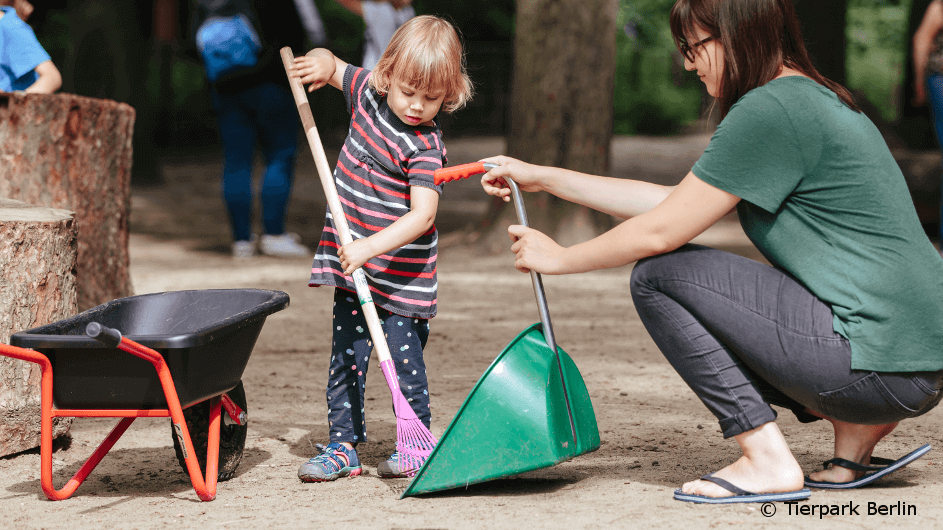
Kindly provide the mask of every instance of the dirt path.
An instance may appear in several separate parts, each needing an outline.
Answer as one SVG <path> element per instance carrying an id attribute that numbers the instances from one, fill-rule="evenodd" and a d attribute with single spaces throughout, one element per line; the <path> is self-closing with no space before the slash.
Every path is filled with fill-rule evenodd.
<path id="1" fill-rule="evenodd" d="M 665 528 L 737 527 L 744 525 L 808 528 L 939 527 L 943 514 L 938 485 L 943 481 L 943 468 L 937 450 L 873 488 L 847 492 L 815 491 L 812 504 L 858 505 L 859 515 L 825 517 L 788 514 L 786 505 L 777 505 L 779 513 L 766 519 L 755 505 L 707 507 L 673 501 L 670 493 L 683 482 L 726 465 L 738 455 L 735 442 L 722 440 L 715 420 L 667 364 L 639 322 L 628 293 L 629 268 L 584 275 L 579 283 L 558 277 L 544 278 L 558 342 L 578 364 L 592 398 L 602 440 L 601 449 L 555 467 L 431 496 L 398 500 L 408 479 L 380 480 L 374 467 L 392 451 L 396 430 L 382 373 L 370 371 L 366 414 L 371 442 L 359 448 L 366 472 L 362 477 L 321 484 L 302 484 L 296 477 L 297 468 L 326 438 L 324 389 L 329 347 L 331 291 L 306 287 L 308 261 L 262 258 L 234 263 L 226 253 L 226 232 L 215 190 L 218 165 L 189 161 L 167 169 L 175 176 L 162 189 L 136 190 L 131 247 L 133 282 L 138 293 L 188 289 L 249 287 L 283 290 L 291 296 L 291 307 L 268 318 L 244 376 L 251 420 L 245 457 L 234 479 L 220 484 L 215 502 L 200 503 L 175 459 L 167 419 L 139 419 L 70 500 L 53 504 L 40 493 L 38 451 L 0 459 L 0 526 L 7 528 L 377 528 L 382 529 Z M 459 246 L 440 253 L 440 314 L 434 319 L 426 355 L 433 408 L 433 433 L 440 436 L 487 365 L 519 332 L 539 319 L 528 277 L 513 270 L 510 255 L 482 256 Z M 55 453 L 57 485 L 63 485 L 105 436 L 116 420 L 76 419 L 70 446 Z M 789 413 L 782 413 L 779 423 L 807 473 L 831 456 L 831 435 L 827 424 L 799 425 Z M 899 456 L 924 443 L 943 444 L 943 413 L 938 410 L 905 424 L 877 448 L 881 456 Z M 726 248 L 744 248 L 742 233 L 728 223 L 701 237 Z M 323 206 L 316 206 L 316 191 L 302 184 L 297 203 L 316 209 L 315 222 L 295 208 L 295 225 L 319 224 Z M 457 218 L 472 215 L 479 202 L 470 188 L 443 209 Z M 867 503 L 913 506 L 917 515 L 867 516 Z M 454 163 L 475 159 L 474 148 L 459 153 L 452 146 Z M 657 141 L 639 149 L 656 152 Z"/>

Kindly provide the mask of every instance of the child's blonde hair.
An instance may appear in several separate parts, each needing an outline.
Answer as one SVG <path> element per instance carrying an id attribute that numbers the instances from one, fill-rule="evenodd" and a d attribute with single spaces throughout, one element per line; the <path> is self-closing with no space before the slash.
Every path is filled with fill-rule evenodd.
<path id="1" fill-rule="evenodd" d="M 369 82 L 372 87 L 382 94 L 387 94 L 394 79 L 403 81 L 421 90 L 446 91 L 442 109 L 450 113 L 463 107 L 472 97 L 473 85 L 466 71 L 462 45 L 456 29 L 449 22 L 431 15 L 415 16 L 397 29 L 378 63 L 372 72 Z"/>

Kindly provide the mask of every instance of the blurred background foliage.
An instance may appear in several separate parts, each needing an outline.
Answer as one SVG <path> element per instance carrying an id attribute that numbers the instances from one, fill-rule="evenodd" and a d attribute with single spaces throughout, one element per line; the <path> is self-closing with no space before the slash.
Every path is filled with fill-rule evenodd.
<path id="1" fill-rule="evenodd" d="M 709 101 L 695 75 L 684 72 L 682 59 L 676 51 L 667 22 L 673 0 L 621 0 L 617 32 L 617 68 L 615 84 L 614 134 L 658 134 L 675 133 L 697 122 L 709 108 Z M 849 0 L 846 33 L 847 40 L 846 71 L 848 88 L 859 92 L 879 111 L 882 118 L 888 121 L 898 120 L 901 108 L 901 88 L 909 43 L 907 23 L 912 0 Z"/>
<path id="2" fill-rule="evenodd" d="M 847 46 L 846 67 L 847 83 L 851 89 L 859 91 L 879 110 L 881 117 L 888 121 L 894 121 L 899 118 L 901 110 L 901 85 L 903 81 L 908 48 L 910 44 L 907 26 L 912 0 L 849 0 L 848 17 L 846 30 Z"/>
<path id="3" fill-rule="evenodd" d="M 683 60 L 677 51 L 668 24 L 668 15 L 675 0 L 620 0 L 617 22 L 617 56 L 614 97 L 614 134 L 668 134 L 678 132 L 682 126 L 693 123 L 700 117 L 706 98 L 700 82 L 694 74 L 687 74 L 683 66 Z"/>
<path id="4" fill-rule="evenodd" d="M 620 11 L 617 24 L 617 68 L 615 77 L 613 134 L 672 134 L 695 128 L 710 107 L 710 100 L 696 76 L 685 71 L 666 22 L 674 0 L 619 0 Z M 471 106 L 444 120 L 450 135 L 503 135 L 509 129 L 507 123 L 514 37 L 514 0 L 476 0 L 468 3 L 449 0 L 414 0 L 416 12 L 443 15 L 458 26 L 466 43 L 469 71 L 478 89 Z M 901 115 L 902 86 L 909 42 L 907 25 L 912 0 L 849 0 L 846 29 L 847 45 L 846 68 L 848 86 L 868 99 L 884 120 L 893 122 Z M 195 5 L 196 0 L 181 1 L 179 40 L 167 66 L 167 57 L 154 49 L 144 70 L 147 98 L 173 122 L 161 143 L 193 145 L 207 136 L 216 141 L 203 69 L 190 48 L 187 7 Z M 330 48 L 345 61 L 358 63 L 362 52 L 363 21 L 332 0 L 315 0 L 330 34 Z M 70 24 L 76 20 L 67 7 L 71 1 L 51 0 L 37 18 L 37 34 L 55 62 L 75 51 Z M 342 114 L 325 120 L 333 127 L 347 129 Z"/>

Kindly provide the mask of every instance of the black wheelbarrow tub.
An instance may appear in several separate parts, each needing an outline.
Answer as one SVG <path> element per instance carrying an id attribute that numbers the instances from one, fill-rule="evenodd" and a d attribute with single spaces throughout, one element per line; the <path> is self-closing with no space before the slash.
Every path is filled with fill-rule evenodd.
<path id="1" fill-rule="evenodd" d="M 63 320 L 11 335 L 11 345 L 35 350 L 47 355 L 53 367 L 53 398 L 56 407 L 62 409 L 165 409 L 167 405 L 156 371 L 151 363 L 115 348 L 109 348 L 85 335 L 86 325 L 92 321 L 121 331 L 123 335 L 162 354 L 168 365 L 182 407 L 186 407 L 231 390 L 239 383 L 266 317 L 287 307 L 289 303 L 289 295 L 279 291 L 247 289 L 180 291 L 149 294 L 117 299 Z"/>

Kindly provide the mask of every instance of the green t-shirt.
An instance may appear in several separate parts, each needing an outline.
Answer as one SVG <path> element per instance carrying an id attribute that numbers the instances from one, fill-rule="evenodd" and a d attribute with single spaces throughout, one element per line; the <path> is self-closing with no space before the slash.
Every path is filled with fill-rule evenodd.
<path id="1" fill-rule="evenodd" d="M 737 209 L 744 231 L 772 265 L 787 271 L 832 308 L 834 330 L 851 341 L 852 369 L 883 371 L 934 371 L 943 369 L 943 261 L 921 227 L 903 176 L 876 126 L 863 114 L 846 107 L 834 93 L 810 79 L 798 76 L 779 78 L 747 93 L 732 107 L 692 170 L 700 180 L 742 198 Z"/>

